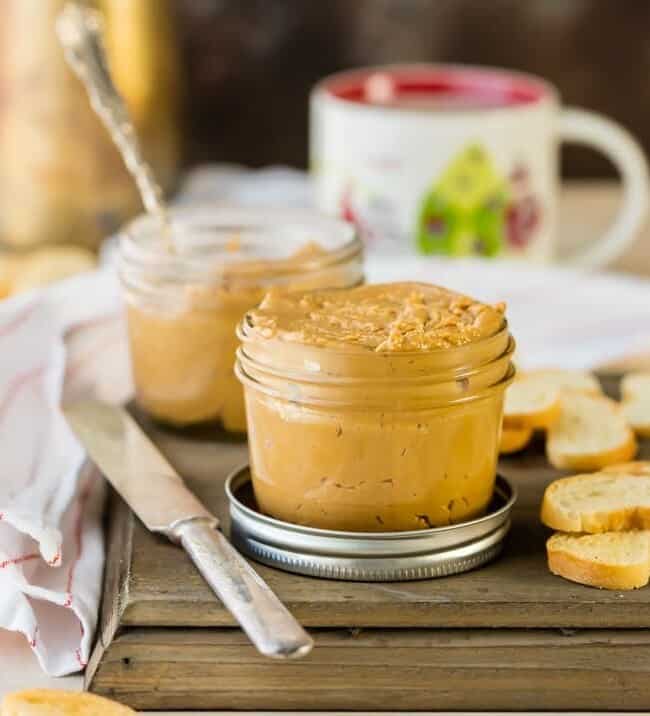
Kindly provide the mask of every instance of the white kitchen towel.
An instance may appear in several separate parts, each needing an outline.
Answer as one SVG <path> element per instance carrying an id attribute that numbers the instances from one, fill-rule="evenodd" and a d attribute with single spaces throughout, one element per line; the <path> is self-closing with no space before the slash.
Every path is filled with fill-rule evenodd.
<path id="1" fill-rule="evenodd" d="M 0 627 L 24 633 L 46 671 L 55 676 L 76 671 L 86 664 L 97 618 L 104 554 L 100 517 L 103 480 L 84 461 L 84 455 L 61 414 L 60 402 L 91 394 L 118 403 L 131 396 L 126 343 L 118 286 L 108 251 L 106 268 L 21 297 L 0 302 Z M 367 275 L 370 281 L 415 280 L 443 284 L 489 301 L 506 300 L 513 334 L 518 342 L 518 362 L 523 365 L 550 365 L 589 368 L 647 348 L 650 337 L 650 282 L 629 277 L 580 273 L 569 269 L 532 267 L 523 264 L 368 254 Z M 255 173 L 230 167 L 204 168 L 189 177 L 179 201 L 185 204 L 210 201 L 253 205 L 286 204 L 301 206 L 309 204 L 309 185 L 301 172 L 274 168 Z"/>
<path id="2" fill-rule="evenodd" d="M 44 669 L 53 676 L 79 671 L 86 663 L 96 623 L 104 558 L 103 538 L 100 519 L 104 493 L 102 477 L 85 461 L 83 452 L 58 408 L 62 400 L 92 394 L 120 401 L 130 392 L 123 331 L 116 280 L 112 273 L 100 271 L 61 283 L 53 288 L 0 302 L 0 627 L 24 633 Z"/>

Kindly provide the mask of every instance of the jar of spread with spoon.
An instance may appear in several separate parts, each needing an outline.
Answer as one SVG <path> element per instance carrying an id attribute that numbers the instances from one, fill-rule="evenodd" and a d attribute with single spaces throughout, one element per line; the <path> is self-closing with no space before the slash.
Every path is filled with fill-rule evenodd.
<path id="1" fill-rule="evenodd" d="M 119 270 L 126 300 L 128 330 L 136 398 L 139 406 L 156 420 L 181 427 L 216 421 L 232 433 L 246 430 L 242 389 L 233 371 L 237 345 L 236 326 L 246 311 L 254 307 L 271 287 L 279 291 L 348 287 L 362 282 L 362 246 L 350 224 L 306 210 L 188 208 L 168 211 L 169 227 L 163 227 L 154 216 L 142 216 L 126 227 L 120 239 Z"/>
<path id="2" fill-rule="evenodd" d="M 353 531 L 392 531 L 422 529 L 457 523 L 483 514 L 494 491 L 504 391 L 514 373 L 511 358 L 514 348 L 501 305 L 492 306 L 429 284 L 400 283 L 362 286 L 346 290 L 285 293 L 271 290 L 257 308 L 248 312 L 240 324 L 237 374 L 245 389 L 251 473 L 257 503 L 262 512 L 281 520 L 319 528 Z"/>

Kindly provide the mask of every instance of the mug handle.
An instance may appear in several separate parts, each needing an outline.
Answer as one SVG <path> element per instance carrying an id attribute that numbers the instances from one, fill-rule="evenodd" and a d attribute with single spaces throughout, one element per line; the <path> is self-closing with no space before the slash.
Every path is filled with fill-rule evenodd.
<path id="1" fill-rule="evenodd" d="M 602 267 L 616 259 L 635 238 L 647 214 L 650 185 L 648 174 L 648 164 L 642 148 L 627 130 L 615 122 L 599 114 L 575 108 L 563 109 L 560 115 L 559 132 L 562 141 L 588 145 L 599 150 L 609 158 L 620 173 L 623 189 L 622 205 L 614 221 L 602 237 L 587 248 L 567 257 L 567 263 L 577 266 L 592 268 Z"/>

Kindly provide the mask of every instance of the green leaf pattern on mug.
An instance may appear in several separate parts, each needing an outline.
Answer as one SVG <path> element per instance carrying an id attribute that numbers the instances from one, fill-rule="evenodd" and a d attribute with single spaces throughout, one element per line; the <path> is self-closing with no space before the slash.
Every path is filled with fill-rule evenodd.
<path id="1" fill-rule="evenodd" d="M 418 249 L 425 254 L 441 254 L 457 256 L 477 254 L 487 256 L 496 256 L 504 251 L 506 240 L 506 214 L 509 198 L 508 180 L 496 171 L 488 154 L 479 144 L 471 144 L 463 149 L 449 164 L 423 199 L 419 213 L 416 236 Z"/>

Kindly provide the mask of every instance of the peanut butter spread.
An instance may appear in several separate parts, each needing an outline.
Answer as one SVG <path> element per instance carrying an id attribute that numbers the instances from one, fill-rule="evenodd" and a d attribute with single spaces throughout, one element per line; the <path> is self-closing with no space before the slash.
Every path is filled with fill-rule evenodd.
<path id="1" fill-rule="evenodd" d="M 143 296 L 130 291 L 127 298 L 127 313 L 133 374 L 138 403 L 155 419 L 181 426 L 219 419 L 228 431 L 241 432 L 246 430 L 242 387 L 232 373 L 238 341 L 234 331 L 243 314 L 261 300 L 269 284 L 280 283 L 282 290 L 295 289 L 305 290 L 346 284 L 345 268 L 337 264 L 324 271 L 297 270 L 328 255 L 326 250 L 314 242 L 307 242 L 288 258 L 275 260 L 257 257 L 247 258 L 245 247 L 236 234 L 225 247 L 229 259 L 215 267 L 214 278 L 200 283 L 189 281 L 172 289 L 162 286 Z"/>
<path id="2" fill-rule="evenodd" d="M 233 432 L 241 432 L 246 430 L 242 390 L 233 373 L 234 356 L 238 344 L 234 333 L 236 325 L 246 311 L 263 297 L 263 287 L 235 287 L 231 289 L 223 287 L 187 286 L 183 298 L 174 306 L 164 307 L 132 302 L 127 306 L 127 315 L 133 376 L 138 403 L 154 418 L 178 426 L 185 426 L 219 419 L 226 429 Z"/>
<path id="3" fill-rule="evenodd" d="M 265 513 L 291 522 L 330 529 L 361 531 L 381 531 L 423 529 L 462 521 L 482 514 L 493 497 L 504 388 L 510 380 L 512 346 L 505 328 L 503 305 L 492 307 L 440 287 L 415 282 L 286 295 L 270 291 L 257 309 L 249 311 L 241 327 L 243 345 L 237 372 L 245 387 L 252 478 L 258 504 Z"/>
<path id="4" fill-rule="evenodd" d="M 397 283 L 361 286 L 352 290 L 286 294 L 270 291 L 259 307 L 248 314 L 248 326 L 265 337 L 307 345 L 335 348 L 356 347 L 376 352 L 422 352 L 461 346 L 496 334 L 503 325 L 504 306 L 500 304 L 493 307 L 440 287 L 419 283 Z"/>

